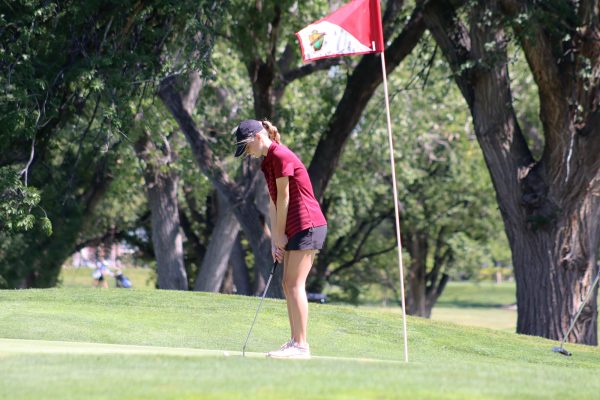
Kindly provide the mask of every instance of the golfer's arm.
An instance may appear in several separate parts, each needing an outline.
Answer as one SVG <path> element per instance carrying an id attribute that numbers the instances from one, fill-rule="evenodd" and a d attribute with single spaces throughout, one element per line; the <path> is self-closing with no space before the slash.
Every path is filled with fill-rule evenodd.
<path id="1" fill-rule="evenodd" d="M 270 228 L 271 232 L 270 233 L 272 237 L 275 231 L 277 218 L 275 202 L 269 197 L 270 202 L 269 203 L 269 210 Z"/>
<path id="2" fill-rule="evenodd" d="M 275 229 L 277 230 L 275 232 L 280 235 L 284 235 L 286 225 L 289 202 L 289 178 L 287 177 L 276 178 L 277 194 L 276 219 Z"/>

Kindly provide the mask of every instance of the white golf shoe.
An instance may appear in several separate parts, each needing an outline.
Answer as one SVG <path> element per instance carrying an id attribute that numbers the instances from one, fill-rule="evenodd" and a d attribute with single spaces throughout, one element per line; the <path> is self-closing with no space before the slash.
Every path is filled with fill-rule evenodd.
<path id="1" fill-rule="evenodd" d="M 311 358 L 309 347 L 300 347 L 292 340 L 285 344 L 278 350 L 272 351 L 267 353 L 267 357 L 275 358 L 280 359 L 310 359 Z"/>

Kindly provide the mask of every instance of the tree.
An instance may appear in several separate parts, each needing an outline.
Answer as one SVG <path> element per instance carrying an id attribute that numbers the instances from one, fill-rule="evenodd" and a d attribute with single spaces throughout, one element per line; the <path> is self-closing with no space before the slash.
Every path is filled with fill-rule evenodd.
<path id="1" fill-rule="evenodd" d="M 323 117 L 316 118 L 309 112 L 299 111 L 314 108 L 306 104 L 298 104 L 288 97 L 310 98 L 312 103 L 322 105 L 323 109 L 332 109 L 332 104 L 325 104 L 318 98 L 328 96 L 322 85 L 313 93 L 306 90 L 311 84 L 306 85 L 301 92 L 294 91 L 291 96 L 285 96 L 285 89 L 294 81 L 298 82 L 301 76 L 305 81 L 314 70 L 329 68 L 339 61 L 327 61 L 334 64 L 313 64 L 293 69 L 292 65 L 295 43 L 286 43 L 282 56 L 277 58 L 276 44 L 283 33 L 280 28 L 287 15 L 282 10 L 284 5 L 261 4 L 261 20 L 252 18 L 247 24 L 237 20 L 231 23 L 238 28 L 232 30 L 231 41 L 235 44 L 251 79 L 255 115 L 275 113 L 284 123 L 283 128 L 290 127 L 320 134 L 323 126 L 328 126 L 316 141 L 309 133 L 296 136 L 302 138 L 302 144 L 295 145 L 295 150 L 309 158 L 312 149 L 306 143 L 319 142 L 308 171 L 314 171 L 313 181 L 317 190 L 325 190 L 337 166 L 346 142 L 355 128 L 369 100 L 381 82 L 378 57 L 368 56 L 361 58 L 355 69 L 350 61 L 348 68 L 349 79 L 343 79 L 344 69 L 329 71 L 328 77 L 337 76 L 333 84 L 345 87 L 343 93 L 338 90 L 332 97 L 336 112 L 322 123 Z M 380 249 L 363 254 L 359 249 L 353 249 L 355 239 L 362 237 L 359 242 L 364 244 L 377 225 L 389 218 L 387 209 L 381 211 L 384 218 L 367 221 L 373 214 L 361 216 L 354 215 L 347 219 L 356 221 L 356 226 L 347 231 L 347 237 L 340 237 L 332 249 L 322 253 L 317 265 L 317 278 L 311 283 L 311 290 L 322 290 L 322 282 L 325 277 L 354 266 L 365 257 L 380 253 L 386 249 Z M 401 62 L 417 43 L 425 28 L 421 9 L 417 9 L 411 15 L 401 33 L 397 35 L 390 46 L 388 54 L 388 69 L 392 70 Z M 401 14 L 401 2 L 389 1 L 384 18 L 387 33 L 393 35 L 395 22 Z M 323 197 L 325 212 L 332 204 L 336 210 L 340 204 L 334 200 L 337 194 Z M 354 256 L 340 266 L 336 261 L 353 252 Z M 196 156 L 199 164 L 211 162 L 209 157 Z M 439 294 L 443 288 L 435 284 L 433 292 Z M 261 41 L 256 39 L 261 34 L 269 40 Z M 299 114 L 312 123 L 304 124 Z M 298 93 L 311 93 L 311 96 L 298 96 Z M 270 31 L 265 34 L 264 29 L 270 23 Z M 197 133 L 189 132 L 189 137 L 198 137 Z M 259 5 L 246 5 L 252 10 Z M 285 104 L 279 104 L 280 99 L 286 99 Z M 436 271 L 443 267 L 439 262 Z M 327 271 L 330 265 L 335 271 Z M 429 301 L 429 310 L 434 302 Z M 248 33 L 247 26 L 253 27 Z M 419 280 L 417 285 L 425 285 Z M 211 273 L 205 276 L 218 276 Z M 427 267 L 421 262 L 422 269 Z M 263 42 L 268 44 L 266 50 Z M 343 245 L 339 239 L 348 245 Z M 347 187 L 340 190 L 347 191 Z"/>
<path id="2" fill-rule="evenodd" d="M 189 69 L 201 69 L 208 44 L 201 39 L 209 24 L 203 22 L 221 14 L 216 11 L 223 2 L 199 2 L 193 1 L 165 4 L 159 1 L 142 2 L 136 1 L 122 2 L 117 9 L 109 1 L 91 3 L 44 1 L 22 1 L 3 4 L 1 18 L 0 85 L 3 89 L 0 108 L 4 119 L 0 139 L 4 151 L 0 157 L 0 167 L 20 167 L 25 183 L 39 188 L 43 186 L 40 203 L 51 218 L 57 216 L 54 237 L 48 240 L 22 236 L 17 239 L 37 243 L 28 254 L 35 259 L 27 263 L 8 263 L 13 254 L 1 261 L 11 277 L 11 285 L 42 286 L 54 284 L 60 266 L 74 247 L 78 236 L 108 188 L 117 154 L 111 154 L 127 146 L 119 145 L 128 139 L 125 134 L 134 119 L 129 106 L 147 95 L 148 86 L 162 76 Z M 51 178 L 54 171 L 44 174 L 43 169 L 52 170 L 55 164 L 65 168 L 57 175 L 66 176 L 66 184 L 61 194 L 53 192 L 60 187 Z M 168 58 L 175 48 L 180 58 Z M 70 142 L 64 140 L 72 131 L 76 133 Z M 28 276 L 22 283 L 15 283 L 15 278 Z M 18 208 L 13 214 L 20 215 Z"/>
<path id="3" fill-rule="evenodd" d="M 273 119 L 276 115 L 275 109 L 289 84 L 316 71 L 328 68 L 332 62 L 322 62 L 314 65 L 295 68 L 293 61 L 298 59 L 296 45 L 290 26 L 285 30 L 282 21 L 293 18 L 293 13 L 284 14 L 284 7 L 293 8 L 293 2 L 258 2 L 251 4 L 237 1 L 231 8 L 236 10 L 231 22 L 224 26 L 224 33 L 240 54 L 241 61 L 246 68 L 253 96 L 254 115 L 248 117 Z M 236 216 L 253 251 L 257 273 L 255 292 L 261 292 L 272 263 L 268 222 L 266 184 L 256 184 L 263 178 L 256 161 L 246 161 L 242 174 L 238 174 L 239 181 L 234 181 L 224 169 L 208 139 L 204 129 L 194 121 L 192 113 L 184 108 L 182 102 L 182 93 L 188 91 L 187 86 L 194 87 L 198 90 L 203 85 L 195 85 L 201 78 L 197 76 L 180 76 L 179 83 L 174 77 L 164 80 L 158 94 L 181 127 L 199 166 L 223 197 Z M 219 250 L 218 254 L 228 254 L 233 250 L 235 234 L 225 229 L 219 229 L 211 240 L 217 243 L 209 248 Z M 210 278 L 210 288 L 215 289 L 223 276 L 224 266 L 214 262 L 206 265 L 211 271 L 200 271 L 204 280 Z M 289 33 L 282 52 L 278 52 L 279 42 L 283 36 L 283 32 Z M 274 286 L 271 293 L 280 297 L 284 294 L 279 286 Z M 200 281 L 195 287 L 204 287 Z M 230 122 L 229 127 L 234 126 L 235 122 Z M 235 226 L 231 220 L 228 225 Z M 261 199 L 255 203 L 255 198 Z"/>
<path id="4" fill-rule="evenodd" d="M 454 72 L 454 78 L 472 114 L 476 134 L 492 179 L 511 249 L 517 286 L 518 321 L 517 332 L 555 339 L 562 338 L 598 270 L 597 256 L 600 239 L 600 160 L 600 113 L 598 109 L 600 98 L 600 36 L 597 1 L 568 2 L 551 1 L 545 2 L 508 0 L 471 3 L 462 11 L 451 1 L 431 1 L 429 11 L 425 13 L 425 22 Z M 539 92 L 540 107 L 539 113 L 543 128 L 544 143 L 542 155 L 534 158 L 514 109 L 507 57 L 507 46 L 512 34 L 523 51 Z M 597 344 L 597 288 L 593 298 L 585 307 L 568 340 L 588 344 Z M 465 23 L 459 12 L 469 15 Z"/>
<path id="5" fill-rule="evenodd" d="M 394 88 L 391 98 L 392 122 L 396 148 L 402 241 L 404 250 L 407 313 L 427 318 L 450 278 L 473 273 L 483 265 L 492 263 L 490 246 L 502 232 L 489 178 L 486 173 L 460 92 L 449 81 L 447 64 L 438 58 L 435 44 L 426 34 L 414 52 L 406 59 L 407 68 L 399 69 L 389 77 L 390 86 Z M 310 290 L 321 290 L 326 283 L 342 288 L 344 300 L 355 302 L 367 299 L 371 302 L 383 288 L 400 304 L 399 278 L 395 252 L 394 208 L 390 203 L 391 187 L 384 115 L 381 106 L 383 93 L 380 88 L 369 103 L 349 143 L 331 180 L 328 197 L 330 202 L 331 232 L 329 244 L 319 257 L 317 273 Z"/>
<path id="6" fill-rule="evenodd" d="M 430 317 L 432 309 L 451 277 L 472 273 L 483 265 L 492 263 L 490 246 L 501 234 L 500 217 L 492 194 L 493 190 L 481 155 L 476 152 L 477 145 L 459 92 L 443 77 L 449 72 L 444 61 L 436 60 L 437 52 L 428 36 L 421 52 L 427 54 L 427 48 L 434 49 L 431 53 L 431 67 L 424 72 L 421 88 L 416 93 L 400 92 L 394 109 L 403 111 L 396 115 L 397 145 L 400 155 L 400 175 L 399 196 L 402 206 L 402 240 L 410 259 L 407 265 L 408 272 L 406 301 L 408 314 Z M 396 77 L 392 77 L 395 82 L 401 81 Z"/>

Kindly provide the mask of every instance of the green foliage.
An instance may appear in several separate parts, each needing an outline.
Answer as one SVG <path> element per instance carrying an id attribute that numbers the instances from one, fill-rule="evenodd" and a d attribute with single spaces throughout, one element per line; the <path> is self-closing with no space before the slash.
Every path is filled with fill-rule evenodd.
<path id="1" fill-rule="evenodd" d="M 427 231 L 432 235 L 444 228 L 448 233 L 443 244 L 453 252 L 446 271 L 457 277 L 471 274 L 482 265 L 492 263 L 492 248 L 507 249 L 489 178 L 474 136 L 469 129 L 471 123 L 460 94 L 449 80 L 451 74 L 445 64 L 434 58 L 435 48 L 429 38 L 403 64 L 401 70 L 389 77 L 396 141 L 400 199 L 403 207 L 402 226 L 415 231 Z M 346 148 L 326 195 L 329 225 L 328 248 L 335 248 L 336 257 L 329 266 L 330 273 L 343 265 L 343 270 L 330 276 L 329 294 L 348 301 L 357 302 L 366 286 L 372 283 L 397 289 L 397 269 L 394 250 L 395 236 L 392 215 L 391 188 L 383 96 L 381 89 L 365 113 Z M 263 49 L 268 48 L 268 30 L 275 11 L 270 3 L 265 3 L 256 28 L 248 28 L 244 16 L 235 15 L 225 28 L 226 38 L 217 42 L 213 54 L 215 72 L 198 111 L 198 117 L 209 121 L 215 132 L 215 148 L 228 160 L 232 160 L 229 131 L 239 119 L 253 117 L 252 91 L 248 82 L 246 65 L 256 58 L 267 59 Z M 340 65 L 293 82 L 287 86 L 284 96 L 275 111 L 275 121 L 281 133 L 283 142 L 296 152 L 307 165 L 337 103 L 341 97 L 344 86 L 357 58 L 345 58 Z M 356 228 L 362 221 L 366 223 L 382 219 L 362 246 L 362 254 L 375 254 L 354 263 L 352 267 L 344 266 L 353 259 L 360 236 L 346 247 L 337 248 L 338 240 L 358 234 Z M 302 27 L 303 22 L 284 23 L 289 14 L 283 11 L 277 51 L 281 51 L 286 44 L 296 45 L 288 25 Z M 315 3 L 313 8 L 306 6 L 289 12 L 315 12 L 314 20 L 325 13 L 319 8 L 327 5 Z M 243 2 L 242 8 L 254 9 L 255 5 Z M 410 256 L 405 252 L 405 265 L 411 264 Z M 231 42 L 240 51 L 233 51 L 227 42 Z M 430 69 L 433 57 L 436 63 Z"/>
<path id="2" fill-rule="evenodd" d="M 137 158 L 130 146 L 119 151 L 111 169 L 112 181 L 102 199 L 94 209 L 93 214 L 78 235 L 78 239 L 81 243 L 87 239 L 96 238 L 100 235 L 117 229 L 121 231 L 134 230 L 140 225 L 140 219 L 147 209 L 143 180 Z"/>
<path id="3" fill-rule="evenodd" d="M 164 76 L 203 68 L 211 41 L 207 32 L 212 29 L 214 13 L 218 15 L 225 2 L 197 1 L 170 2 L 152 1 L 143 3 L 133 0 L 123 2 L 105 1 L 91 2 L 22 0 L 14 3 L 1 14 L 0 21 L 5 28 L 0 31 L 0 109 L 2 131 L 0 145 L 7 145 L 15 138 L 32 138 L 39 130 L 50 129 L 81 113 L 88 102 L 97 102 L 93 116 L 101 119 L 107 135 L 122 134 L 124 127 L 132 121 L 128 111 L 128 102 L 152 94 L 149 85 L 159 82 Z M 177 52 L 180 57 L 170 57 Z"/>
<path id="4" fill-rule="evenodd" d="M 307 2 L 298 2 L 294 0 L 272 1 L 263 1 L 257 2 L 245 0 L 231 0 L 228 14 L 224 23 L 224 33 L 238 51 L 245 62 L 257 59 L 267 61 L 272 55 L 272 50 L 279 57 L 284 50 L 285 46 L 289 43 L 296 47 L 296 40 L 294 33 L 309 23 L 322 17 L 330 11 L 330 3 L 322 0 Z M 294 49 L 295 56 L 292 61 L 297 62 L 300 58 L 300 53 L 298 49 Z M 276 35 L 281 39 L 275 44 L 272 39 Z"/>
<path id="5" fill-rule="evenodd" d="M 25 194 L 19 182 L 12 180 L 10 191 L 22 197 L 4 205 L 3 212 L 14 213 L 8 222 L 12 227 L 27 228 L 34 222 L 28 214 L 32 201 L 46 210 L 48 219 L 41 219 L 41 225 L 47 229 L 52 219 L 56 235 L 50 238 L 33 235 L 5 235 L 7 245 L 0 254 L 0 274 L 10 286 L 20 285 L 26 277 L 32 285 L 46 286 L 55 283 L 60 265 L 74 249 L 76 244 L 117 225 L 126 226 L 144 212 L 139 177 L 135 173 L 135 159 L 126 144 L 134 142 L 136 137 L 130 137 L 133 118 L 144 102 L 153 102 L 155 85 L 166 76 L 204 68 L 212 41 L 212 31 L 226 2 L 206 1 L 150 2 L 105 0 L 92 2 L 21 0 L 3 4 L 0 15 L 0 146 L 8 152 L 29 153 L 32 139 L 36 138 L 35 159 L 29 172 L 30 184 Z M 108 201 L 100 201 L 108 192 Z"/>
<path id="6" fill-rule="evenodd" d="M 37 223 L 41 231 L 49 236 L 52 232 L 52 224 L 46 215 L 36 217 L 33 211 L 44 210 L 38 207 L 40 200 L 40 195 L 39 190 L 24 185 L 18 173 L 14 168 L 8 167 L 0 168 L 0 232 L 7 234 L 22 231 L 32 230 Z"/>
<path id="7" fill-rule="evenodd" d="M 434 56 L 434 48 L 426 37 L 421 43 L 420 48 L 407 58 L 401 69 L 388 77 L 390 88 L 392 123 L 395 140 L 396 164 L 401 215 L 401 229 L 404 242 L 404 267 L 406 277 L 413 264 L 409 246 L 410 241 L 425 240 L 429 248 L 427 252 L 427 273 L 432 270 L 437 245 L 440 256 L 447 253 L 441 272 L 456 278 L 474 276 L 479 268 L 510 257 L 488 172 L 471 128 L 472 123 L 460 94 L 449 79 L 450 73 L 446 64 Z M 331 202 L 329 218 L 331 228 L 327 246 L 335 247 L 336 239 L 355 234 L 352 229 L 359 221 L 376 219 L 379 214 L 388 216 L 373 232 L 362 248 L 363 254 L 375 254 L 358 262 L 354 268 L 344 270 L 330 277 L 331 291 L 341 298 L 357 303 L 370 285 L 382 285 L 392 290 L 399 300 L 399 274 L 395 247 L 396 238 L 393 215 L 392 189 L 383 94 L 381 89 L 370 103 L 345 152 L 327 194 Z M 329 267 L 334 271 L 354 256 L 355 246 Z M 353 240 L 359 242 L 360 236 Z"/>
<path id="8" fill-rule="evenodd" d="M 250 70 L 253 63 L 272 62 L 290 48 L 289 65 L 300 67 L 300 54 L 293 32 L 328 13 L 331 2 L 184 1 L 180 2 L 98 1 L 91 2 L 20 0 L 0 12 L 0 127 L 0 146 L 29 145 L 36 134 L 39 152 L 31 172 L 31 185 L 25 188 L 19 181 L 9 180 L 8 190 L 21 190 L 19 201 L 6 204 L 2 212 L 15 218 L 0 248 L 0 273 L 13 287 L 30 272 L 58 271 L 57 266 L 79 244 L 114 229 L 122 231 L 147 230 L 148 222 L 141 220 L 148 211 L 144 194 L 143 164 L 131 149 L 141 132 L 150 132 L 153 142 L 159 145 L 168 137 L 178 158 L 161 169 L 179 174 L 181 187 L 193 195 L 189 204 L 183 189 L 178 194 L 183 213 L 207 215 L 213 188 L 198 168 L 174 121 L 155 96 L 156 84 L 166 76 L 200 68 L 204 85 L 195 113 L 196 122 L 209 137 L 213 150 L 231 176 L 239 174 L 240 163 L 231 156 L 231 129 L 242 119 L 255 116 Z M 389 78 L 403 233 L 435 235 L 444 230 L 443 246 L 452 253 L 445 271 L 455 277 L 474 276 L 481 266 L 503 263 L 509 258 L 488 175 L 473 136 L 463 99 L 450 81 L 451 72 L 440 60 L 432 40 L 427 37 Z M 350 263 L 330 277 L 331 291 L 338 290 L 341 298 L 358 301 L 365 287 L 373 283 L 397 291 L 397 272 L 388 149 L 382 89 L 378 91 L 356 128 L 326 194 L 330 231 L 327 248 L 334 248 L 338 240 L 352 238 L 329 267 L 330 272 Z M 347 57 L 339 65 L 289 83 L 272 116 L 284 141 L 307 165 L 359 57 Z M 519 118 L 531 122 L 532 141 L 539 125 L 534 87 L 523 60 L 515 54 L 513 77 L 516 101 L 529 106 L 520 108 Z M 40 210 L 48 210 L 48 219 L 39 220 L 43 223 L 55 222 L 53 242 L 39 235 L 26 235 L 17 231 L 31 226 L 31 211 L 39 218 Z M 208 243 L 211 220 L 192 220 L 192 229 L 204 243 Z M 84 202 L 93 192 L 89 189 L 108 180 L 110 185 L 89 209 Z M 356 228 L 362 222 L 375 225 L 366 238 Z M 353 263 L 357 245 L 365 238 L 360 254 L 369 255 Z M 220 32 L 213 46 L 210 36 L 216 29 Z M 413 261 L 405 250 L 405 266 Z M 194 258 L 187 242 L 188 261 Z M 150 159 L 162 156 L 159 148 Z M 406 18 L 408 7 L 398 19 Z"/>

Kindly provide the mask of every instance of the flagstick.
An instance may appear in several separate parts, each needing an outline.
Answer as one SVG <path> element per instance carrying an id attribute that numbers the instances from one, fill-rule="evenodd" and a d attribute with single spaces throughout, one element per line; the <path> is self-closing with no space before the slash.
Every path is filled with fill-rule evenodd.
<path id="1" fill-rule="evenodd" d="M 404 352 L 405 362 L 408 362 L 407 328 L 406 325 L 406 315 L 404 287 L 404 278 L 402 254 L 402 249 L 400 229 L 400 225 L 397 190 L 393 141 L 392 135 L 391 122 L 386 74 L 385 59 L 384 53 L 382 50 L 381 55 L 382 70 L 384 86 L 385 102 L 387 118 L 387 122 L 389 145 L 390 158 L 393 186 L 393 194 L 395 213 L 395 219 L 397 242 L 397 247 L 399 267 L 403 321 Z M 375 44 L 373 41 L 373 48 L 375 51 Z"/>

